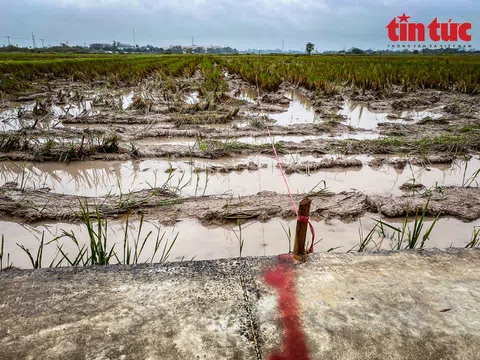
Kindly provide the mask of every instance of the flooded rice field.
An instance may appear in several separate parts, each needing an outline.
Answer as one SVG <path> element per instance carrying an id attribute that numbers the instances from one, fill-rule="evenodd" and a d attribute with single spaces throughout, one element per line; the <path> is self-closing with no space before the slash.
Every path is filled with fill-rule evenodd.
<path id="1" fill-rule="evenodd" d="M 227 138 L 214 139 L 217 141 L 226 143 L 231 142 L 236 142 L 244 144 L 257 145 L 262 145 L 271 144 L 272 139 L 274 143 L 285 142 L 301 143 L 305 141 L 313 141 L 325 139 L 344 140 L 350 139 L 363 140 L 369 140 L 378 139 L 380 135 L 377 133 L 345 133 L 335 134 L 313 135 L 273 135 L 272 138 L 266 136 Z M 183 146 L 192 147 L 198 144 L 198 140 L 194 138 L 171 137 L 169 138 L 146 138 L 136 141 L 136 144 L 143 146 L 169 145 L 176 146 Z"/>
<path id="2" fill-rule="evenodd" d="M 347 124 L 355 128 L 370 130 L 378 128 L 378 123 L 390 122 L 400 124 L 410 123 L 425 119 L 437 119 L 442 116 L 438 111 L 438 109 L 426 110 L 415 110 L 384 112 L 371 110 L 366 106 L 346 100 L 343 106 L 343 109 L 338 112 L 338 115 L 345 116 Z"/>
<path id="3" fill-rule="evenodd" d="M 47 120 L 38 121 L 38 126 L 42 128 L 47 128 L 62 127 L 63 125 L 61 119 L 68 117 L 78 117 L 93 116 L 99 113 L 94 109 L 92 100 L 87 100 L 80 103 L 74 103 L 66 105 L 52 105 L 49 110 L 50 113 Z M 18 130 L 30 127 L 39 119 L 32 118 L 31 113 L 35 108 L 35 103 L 24 105 L 22 105 L 17 108 L 0 111 L 0 131 L 5 131 Z"/>
<path id="4" fill-rule="evenodd" d="M 289 251 L 288 234 L 294 237 L 295 215 L 289 205 L 287 188 L 272 149 L 272 141 L 278 153 L 288 185 L 296 199 L 308 196 L 314 199 L 314 225 L 319 242 L 314 251 L 369 251 L 405 248 L 406 244 L 394 247 L 395 228 L 402 228 L 407 220 L 404 242 L 412 234 L 421 234 L 414 247 L 437 248 L 479 246 L 480 168 L 480 121 L 478 96 L 421 89 L 411 94 L 398 89 L 388 92 L 366 90 L 360 93 L 347 88 L 307 90 L 283 82 L 276 91 L 266 91 L 237 74 L 222 68 L 220 75 L 204 74 L 210 70 L 198 68 L 188 76 L 149 79 L 134 87 L 103 83 L 98 87 L 62 86 L 34 95 L 10 99 L 0 103 L 0 228 L 4 246 L 0 256 L 0 266 L 32 267 L 26 249 L 35 255 L 43 242 L 43 268 L 50 264 L 64 266 L 92 241 L 85 219 L 108 226 L 102 234 L 115 249 L 113 262 L 122 262 L 126 232 L 129 247 L 148 237 L 137 262 L 166 261 L 183 261 L 229 257 L 275 255 Z M 375 219 L 381 219 L 391 226 L 379 227 Z M 366 247 L 359 247 L 360 239 L 368 239 Z M 420 232 L 414 226 L 422 217 Z"/>
<path id="5" fill-rule="evenodd" d="M 272 114 L 268 115 L 277 125 L 285 126 L 297 124 L 307 124 L 311 123 L 320 122 L 321 120 L 320 116 L 315 113 L 314 109 L 310 100 L 301 94 L 297 92 L 293 92 L 290 96 L 290 102 L 287 111 L 276 114 Z"/>
<path id="6" fill-rule="evenodd" d="M 69 164 L 55 162 L 43 163 L 24 163 L 0 162 L 0 185 L 10 182 L 20 183 L 24 188 L 40 189 L 47 188 L 56 193 L 84 196 L 100 196 L 124 193 L 159 187 L 164 187 L 175 190 L 184 196 L 232 194 L 244 196 L 264 191 L 287 192 L 275 158 L 257 155 L 241 158 L 222 160 L 186 159 L 160 159 L 129 161 L 91 161 L 73 162 Z M 376 166 L 368 165 L 376 158 L 367 156 L 341 157 L 335 156 L 321 157 L 293 155 L 280 157 L 286 169 L 306 162 L 308 166 L 293 171 L 287 175 L 291 190 L 297 194 L 308 193 L 320 183 L 330 191 L 335 192 L 355 190 L 370 194 L 389 195 L 399 195 L 405 193 L 400 188 L 403 184 L 422 185 L 426 188 L 437 186 L 466 186 L 480 167 L 480 156 L 475 156 L 468 160 L 458 160 L 451 164 L 416 165 L 406 164 L 401 168 L 387 164 Z M 343 167 L 330 165 L 334 167 L 309 170 L 308 165 L 312 168 L 328 159 L 338 159 L 356 160 L 360 163 L 351 166 Z M 476 178 L 470 185 L 479 186 Z M 248 168 L 248 164 L 255 164 L 254 170 Z"/>
<path id="7" fill-rule="evenodd" d="M 421 110 L 416 109 L 401 111 L 393 111 L 372 110 L 366 105 L 349 100 L 345 100 L 340 106 L 341 110 L 330 110 L 327 114 L 318 112 L 315 108 L 311 99 L 297 91 L 292 91 L 284 97 L 290 101 L 287 110 L 272 114 L 266 113 L 260 114 L 274 121 L 275 125 L 286 126 L 302 124 L 312 124 L 325 122 L 332 115 L 337 115 L 339 120 L 352 127 L 357 129 L 374 130 L 378 128 L 378 124 L 388 122 L 400 124 L 411 123 L 426 119 L 437 119 L 441 117 L 441 108 L 437 108 Z M 237 98 L 252 103 L 256 103 L 254 91 L 249 89 L 242 89 L 241 95 Z"/>
<path id="8" fill-rule="evenodd" d="M 288 233 L 295 234 L 295 221 L 288 221 L 275 218 L 266 223 L 255 222 L 247 222 L 239 226 L 235 223 L 227 224 L 223 226 L 205 226 L 195 220 L 182 220 L 174 226 L 164 226 L 154 221 L 144 222 L 141 230 L 138 220 L 129 222 L 127 234 L 131 245 L 138 237 L 142 241 L 151 233 L 139 257 L 139 262 L 151 262 L 158 235 L 162 240 L 160 249 L 155 255 L 153 263 L 161 258 L 165 245 L 168 249 L 173 242 L 168 261 L 178 261 L 201 260 L 245 256 L 266 256 L 287 253 L 293 246 L 293 237 L 289 243 Z M 30 249 L 36 249 L 43 235 L 46 245 L 43 250 L 44 267 L 53 262 L 55 266 L 61 259 L 58 247 L 71 258 L 75 258 L 79 251 L 72 239 L 61 234 L 73 233 L 80 247 L 89 245 L 89 236 L 84 226 L 70 223 L 39 223 L 32 226 L 9 221 L 0 221 L 0 227 L 6 234 L 15 234 L 15 242 L 7 242 L 4 250 L 5 256 L 10 253 L 10 258 L 15 260 L 15 266 L 25 268 L 31 266 L 29 258 L 15 243 L 21 244 Z M 328 221 L 313 221 L 318 237 L 315 241 L 315 252 L 334 251 L 338 252 L 357 251 L 360 241 L 360 234 L 365 236 L 374 228 L 378 215 L 372 214 L 356 221 L 347 223 L 335 219 Z M 426 248 L 437 248 L 444 249 L 452 246 L 463 247 L 470 241 L 473 227 L 480 226 L 479 219 L 467 226 L 461 221 L 450 217 L 438 220 L 431 234 L 430 240 L 426 244 Z M 107 237 L 108 248 L 115 246 L 118 252 L 119 260 L 123 262 L 123 249 L 126 225 L 124 221 L 111 221 Z M 392 250 L 397 247 L 396 236 L 392 230 L 387 230 L 385 235 L 376 230 L 372 241 L 369 245 L 370 249 Z M 404 219 L 384 219 L 390 226 L 401 227 Z M 430 227 L 434 219 L 430 218 L 425 221 L 425 229 L 422 234 Z M 408 225 L 413 229 L 413 220 Z M 63 265 L 68 265 L 64 260 Z"/>

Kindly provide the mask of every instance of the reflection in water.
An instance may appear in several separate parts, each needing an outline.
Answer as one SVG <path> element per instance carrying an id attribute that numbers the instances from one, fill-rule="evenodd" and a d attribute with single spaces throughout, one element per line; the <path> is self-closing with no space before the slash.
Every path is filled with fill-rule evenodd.
<path id="1" fill-rule="evenodd" d="M 156 187 L 167 186 L 174 190 L 181 189 L 181 194 L 185 196 L 205 194 L 215 194 L 232 193 L 238 195 L 248 195 L 267 190 L 285 193 L 285 187 L 281 178 L 281 174 L 274 159 L 270 157 L 256 155 L 244 158 L 215 160 L 202 160 L 178 159 L 171 161 L 164 159 L 137 161 L 109 161 L 105 162 L 95 161 L 73 162 L 69 164 L 59 163 L 27 163 L 23 166 L 9 162 L 0 162 L 0 186 L 9 181 L 14 181 L 31 188 L 47 187 L 56 192 L 74 195 L 100 196 L 108 194 L 116 194 Z M 307 193 L 320 182 L 325 181 L 329 191 L 338 192 L 354 189 L 370 194 L 387 195 L 391 194 L 398 195 L 404 194 L 398 187 L 407 182 L 421 183 L 428 188 L 436 185 L 443 186 L 451 185 L 460 186 L 466 183 L 480 167 L 480 158 L 474 157 L 468 161 L 459 161 L 449 166 L 444 165 L 428 167 L 408 166 L 402 171 L 386 165 L 379 168 L 373 168 L 365 164 L 372 158 L 365 156 L 357 156 L 365 165 L 361 168 L 336 168 L 324 169 L 307 174 L 295 173 L 288 175 L 291 190 L 296 193 Z M 205 172 L 196 173 L 194 169 L 209 166 L 234 166 L 240 163 L 248 164 L 250 161 L 260 166 L 258 171 L 250 171 L 208 174 L 208 179 Z M 288 164 L 323 160 L 312 156 L 282 156 L 281 161 Z M 470 185 L 477 186 L 480 179 L 474 179 Z M 266 164 L 267 168 L 261 168 L 261 164 Z"/>
<path id="2" fill-rule="evenodd" d="M 172 226 L 162 226 L 157 221 L 144 222 L 139 239 L 144 239 L 151 230 L 155 236 L 150 236 L 140 257 L 140 262 L 149 262 L 154 251 L 156 233 L 165 234 L 164 239 L 170 242 L 178 235 L 177 241 L 173 247 L 169 261 L 191 260 L 194 256 L 196 260 L 239 257 L 240 251 L 239 240 L 243 240 L 242 256 L 255 256 L 276 255 L 288 252 L 289 242 L 283 228 L 294 233 L 295 221 L 273 219 L 265 224 L 255 221 L 244 223 L 241 227 L 241 238 L 239 227 L 235 224 L 220 226 L 204 226 L 196 220 L 184 220 Z M 40 237 L 45 233 L 45 243 L 49 242 L 65 230 L 74 232 L 81 246 L 84 244 L 88 246 L 88 235 L 85 227 L 79 224 L 63 223 L 44 223 L 28 226 L 8 221 L 0 221 L 1 234 L 5 236 L 5 256 L 9 255 L 14 266 L 22 268 L 32 267 L 28 257 L 15 243 L 21 244 L 35 253 L 38 248 Z M 339 252 L 345 252 L 355 247 L 359 242 L 359 226 L 365 235 L 374 227 L 378 214 L 364 216 L 360 221 L 347 223 L 334 219 L 327 221 L 312 221 L 316 232 L 322 240 L 315 247 L 315 252 L 325 252 L 332 248 Z M 480 226 L 480 219 L 469 224 L 452 218 L 439 218 L 426 244 L 427 248 L 463 247 L 470 241 L 473 227 Z M 57 245 L 63 244 L 62 250 L 71 257 L 75 257 L 78 252 L 76 245 L 66 237 L 45 246 L 43 254 L 43 265 L 48 266 L 57 252 Z M 107 243 L 110 248 L 115 243 L 117 249 L 122 249 L 125 229 L 125 221 L 109 221 L 110 226 Z M 137 238 L 139 224 L 139 220 L 129 219 L 129 239 Z M 382 249 L 391 249 L 389 238 L 393 232 L 386 229 L 387 238 L 380 242 L 376 233 L 374 239 Z M 385 221 L 397 227 L 401 225 L 402 219 L 385 219 Z M 426 219 L 424 230 L 428 229 L 433 219 Z M 118 254 L 120 261 L 124 257 L 121 250 Z M 158 261 L 159 253 L 154 260 Z M 66 266 L 65 262 L 61 265 Z"/>
<path id="3" fill-rule="evenodd" d="M 199 103 L 200 100 L 198 91 L 194 91 L 192 92 L 186 96 L 185 102 L 188 104 L 192 104 L 191 105 Z"/>
<path id="4" fill-rule="evenodd" d="M 145 146 L 165 145 L 180 146 L 187 146 L 191 147 L 199 143 L 196 139 L 192 137 L 171 137 L 173 138 L 165 137 L 157 137 L 155 138 L 146 138 L 134 141 L 136 145 Z"/>
<path id="5" fill-rule="evenodd" d="M 336 114 L 345 116 L 348 124 L 356 128 L 371 130 L 376 129 L 379 123 L 386 122 L 408 123 L 414 121 L 418 121 L 428 117 L 434 119 L 436 119 L 442 116 L 436 109 L 418 111 L 412 110 L 397 112 L 391 112 L 373 111 L 362 105 L 358 104 L 346 99 L 343 109 Z M 293 91 L 289 97 L 291 100 L 287 111 L 276 114 L 263 114 L 276 121 L 277 125 L 285 126 L 297 124 L 306 124 L 321 121 L 320 117 L 316 113 L 309 98 L 297 91 Z"/>
<path id="6" fill-rule="evenodd" d="M 85 100 L 81 101 L 73 101 L 65 105 L 53 105 L 49 108 L 50 114 L 46 120 L 43 120 L 37 124 L 38 128 L 48 128 L 53 126 L 58 127 L 62 127 L 61 118 L 70 116 L 73 117 L 84 117 L 97 115 L 99 112 L 93 108 L 93 100 Z M 17 108 L 0 111 L 0 131 L 18 130 L 33 125 L 36 119 L 25 119 L 24 114 L 32 111 L 35 107 L 35 103 L 28 103 Z M 129 91 L 120 95 L 121 106 L 123 110 L 127 110 L 133 102 L 136 93 L 132 91 Z M 146 98 L 146 94 L 141 94 L 142 98 Z"/>
<path id="7" fill-rule="evenodd" d="M 319 140 L 323 139 L 338 140 L 354 139 L 359 140 L 371 140 L 379 138 L 379 133 L 370 132 L 350 133 L 344 132 L 346 133 L 314 135 L 303 135 L 299 136 L 291 135 L 277 135 L 273 136 L 274 142 L 288 142 L 299 143 L 310 140 Z M 172 138 L 164 137 L 159 137 L 157 138 L 145 138 L 136 141 L 136 144 L 142 146 L 166 145 L 179 146 L 187 146 L 191 147 L 199 143 L 198 141 L 191 137 L 176 137 Z M 270 138 L 266 136 L 262 136 L 258 137 L 243 137 L 228 139 L 224 138 L 220 139 L 214 139 L 220 142 L 228 142 L 232 141 L 242 143 L 253 145 L 259 145 L 270 144 L 271 142 Z"/>
<path id="8" fill-rule="evenodd" d="M 241 89 L 240 94 L 237 98 L 240 100 L 242 100 L 251 103 L 256 103 L 256 101 L 257 95 L 255 90 L 251 88 L 246 87 Z"/>
<path id="9" fill-rule="evenodd" d="M 385 122 L 408 123 L 415 121 L 421 120 L 427 117 L 434 119 L 441 117 L 441 114 L 437 113 L 432 110 L 418 111 L 415 110 L 399 112 L 385 112 L 369 110 L 367 106 L 357 104 L 351 101 L 347 100 L 344 105 L 343 109 L 338 112 L 339 115 L 343 115 L 347 117 L 347 123 L 355 128 L 368 129 L 377 129 L 378 123 Z"/>
<path id="10" fill-rule="evenodd" d="M 35 103 L 26 104 L 18 108 L 5 110 L 0 112 L 0 131 L 18 130 L 27 127 L 31 127 L 37 120 L 42 119 L 37 125 L 38 128 L 62 127 L 62 123 L 58 118 L 69 116 L 75 117 L 82 116 L 92 116 L 97 114 L 98 112 L 93 109 L 93 103 L 90 99 L 82 102 L 71 103 L 66 105 L 53 105 L 49 108 L 51 113 L 46 120 L 40 116 L 35 118 L 24 118 L 23 115 L 26 112 L 30 112 L 35 108 Z"/>
<path id="11" fill-rule="evenodd" d="M 0 111 L 0 131 L 4 131 L 17 130 L 26 127 L 30 127 L 34 124 L 35 120 L 31 119 L 24 119 L 21 114 L 28 111 L 29 112 L 34 109 L 35 103 L 29 104 L 21 106 L 17 108 Z"/>
<path id="12" fill-rule="evenodd" d="M 122 108 L 123 110 L 127 110 L 133 102 L 134 95 L 135 95 L 133 91 L 131 91 L 126 94 L 122 95 L 121 98 Z"/>
<path id="13" fill-rule="evenodd" d="M 300 143 L 304 141 L 313 140 L 329 139 L 334 140 L 344 140 L 349 139 L 364 140 L 368 140 L 380 138 L 378 133 L 364 133 L 343 133 L 331 135 L 327 134 L 321 135 L 315 135 L 293 136 L 289 135 L 281 136 L 277 135 L 273 136 L 272 135 L 274 142 L 289 142 Z M 269 137 L 239 137 L 236 141 L 249 144 L 255 145 L 259 145 L 270 144 L 271 141 Z"/>
<path id="14" fill-rule="evenodd" d="M 299 92 L 297 91 L 292 91 L 290 95 L 291 100 L 288 108 L 286 112 L 275 114 L 267 114 L 268 117 L 276 121 L 277 125 L 285 126 L 297 124 L 313 123 L 321 120 L 316 114 L 312 105 L 311 100 Z"/>

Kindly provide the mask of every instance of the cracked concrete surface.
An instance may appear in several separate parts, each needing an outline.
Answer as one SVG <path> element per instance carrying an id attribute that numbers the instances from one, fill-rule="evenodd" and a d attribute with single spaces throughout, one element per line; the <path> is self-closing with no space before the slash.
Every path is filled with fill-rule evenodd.
<path id="1" fill-rule="evenodd" d="M 265 359 L 282 348 L 283 331 L 278 308 L 276 290 L 265 284 L 262 276 L 265 270 L 277 265 L 277 257 L 267 257 L 194 262 L 132 267 L 120 266 L 7 271 L 0 274 L 0 359 Z M 463 359 L 480 359 L 480 250 L 414 251 L 362 254 L 313 254 L 306 262 L 295 264 L 295 274 L 301 321 L 311 359 Z"/>

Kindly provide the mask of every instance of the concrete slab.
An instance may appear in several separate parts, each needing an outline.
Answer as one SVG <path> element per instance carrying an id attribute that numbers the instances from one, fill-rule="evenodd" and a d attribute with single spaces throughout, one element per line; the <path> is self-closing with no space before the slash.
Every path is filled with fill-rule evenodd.
<path id="1" fill-rule="evenodd" d="M 119 266 L 12 271 L 0 273 L 0 359 L 267 359 L 277 353 L 277 359 L 480 359 L 480 250 L 451 250 L 447 251 L 414 251 L 373 254 L 313 254 L 307 262 L 286 268 L 293 282 L 283 289 L 265 282 L 266 270 L 277 282 L 278 274 L 267 269 L 278 269 L 278 258 L 252 258 L 131 267 Z M 303 354 L 288 354 L 289 345 L 300 349 L 302 338 L 308 350 Z M 291 332 L 297 324 L 301 333 Z M 286 333 L 283 324 L 289 324 Z"/>

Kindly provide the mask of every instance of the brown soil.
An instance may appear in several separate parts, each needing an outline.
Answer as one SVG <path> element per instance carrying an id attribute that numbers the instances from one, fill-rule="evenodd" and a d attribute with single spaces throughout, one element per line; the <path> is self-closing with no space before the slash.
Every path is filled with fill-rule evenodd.
<path id="1" fill-rule="evenodd" d="M 362 167 L 362 163 L 361 160 L 355 159 L 343 159 L 325 159 L 319 162 L 311 161 L 306 161 L 299 164 L 283 165 L 284 170 L 286 174 L 290 174 L 296 172 L 304 172 L 315 171 L 321 169 L 333 168 L 337 167 L 341 168 L 354 167 Z"/>
<path id="2" fill-rule="evenodd" d="M 268 166 L 265 164 L 261 164 L 260 166 L 253 162 L 249 162 L 248 164 L 240 164 L 229 166 L 216 166 L 198 167 L 194 169 L 194 172 L 198 172 L 221 173 L 230 173 L 236 171 L 242 171 L 246 170 L 251 171 L 255 171 L 259 169 L 260 168 L 265 168 Z"/>
<path id="3" fill-rule="evenodd" d="M 127 195 L 92 198 L 58 194 L 49 192 L 48 189 L 34 191 L 17 189 L 15 183 L 10 183 L 0 189 L 0 211 L 4 216 L 13 217 L 19 220 L 31 222 L 43 220 L 62 220 L 79 221 L 80 204 L 87 204 L 90 211 L 94 214 L 96 205 L 101 214 L 108 217 L 116 217 L 123 214 L 144 211 L 147 218 L 156 219 L 166 224 L 187 218 L 195 218 L 206 224 L 218 224 L 237 219 L 257 219 L 264 222 L 274 217 L 290 218 L 295 216 L 288 196 L 266 191 L 250 196 L 216 196 L 181 198 L 170 192 L 162 189 L 155 189 L 133 192 Z M 422 210 L 429 198 L 428 215 L 452 216 L 467 221 L 472 221 L 480 218 L 480 188 L 469 188 L 447 187 L 446 188 L 430 190 L 426 193 L 406 196 L 368 196 L 358 192 L 343 192 L 334 194 L 323 191 L 308 195 L 312 200 L 311 216 L 315 218 L 338 218 L 344 220 L 353 220 L 368 212 L 379 213 L 388 217 L 396 217 L 405 216 L 409 210 L 411 214 Z M 295 195 L 296 203 L 307 194 Z"/>

